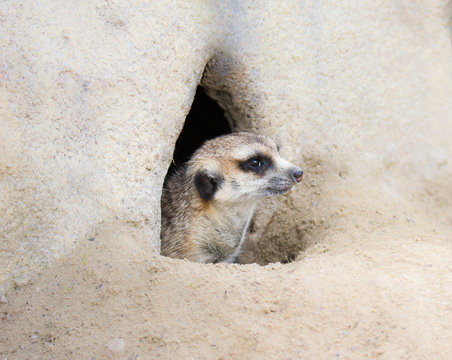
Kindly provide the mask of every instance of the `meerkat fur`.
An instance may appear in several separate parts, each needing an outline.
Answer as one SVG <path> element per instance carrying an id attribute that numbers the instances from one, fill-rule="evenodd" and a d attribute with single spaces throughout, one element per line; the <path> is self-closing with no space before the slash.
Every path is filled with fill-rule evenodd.
<path id="1" fill-rule="evenodd" d="M 161 204 L 162 212 L 161 255 L 204 263 L 231 262 L 235 261 L 245 237 L 248 226 L 259 200 L 265 197 L 286 194 L 296 183 L 301 181 L 303 172 L 297 167 L 281 157 L 274 141 L 265 136 L 242 132 L 221 136 L 208 141 L 196 151 L 188 162 L 168 178 L 163 190 Z"/>

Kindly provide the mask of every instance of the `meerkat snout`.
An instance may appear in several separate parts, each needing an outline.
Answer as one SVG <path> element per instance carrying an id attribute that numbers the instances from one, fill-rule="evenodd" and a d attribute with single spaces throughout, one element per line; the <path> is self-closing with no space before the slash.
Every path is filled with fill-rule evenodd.
<path id="1" fill-rule="evenodd" d="M 269 137 L 248 133 L 235 133 L 210 140 L 197 150 L 189 161 L 169 178 L 163 190 L 162 203 L 161 255 L 178 258 L 184 258 L 198 262 L 234 262 L 239 252 L 249 223 L 259 199 L 269 196 L 285 194 L 302 180 L 303 171 L 280 156 L 276 144 Z"/>
<path id="2" fill-rule="evenodd" d="M 300 182 L 302 181 L 303 171 L 301 169 L 297 168 L 295 168 L 292 173 L 292 175 L 296 182 Z"/>

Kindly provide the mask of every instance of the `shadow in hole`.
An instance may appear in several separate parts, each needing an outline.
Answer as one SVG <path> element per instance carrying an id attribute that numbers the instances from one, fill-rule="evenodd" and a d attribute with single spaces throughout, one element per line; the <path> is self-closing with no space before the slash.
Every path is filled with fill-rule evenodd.
<path id="1" fill-rule="evenodd" d="M 166 176 L 165 182 L 169 175 L 173 173 L 175 169 L 187 161 L 198 148 L 207 140 L 226 134 L 231 133 L 231 128 L 227 120 L 224 115 L 224 112 L 217 103 L 206 95 L 204 89 L 198 85 L 193 103 L 185 121 L 184 126 L 178 138 L 173 155 L 173 160 Z"/>

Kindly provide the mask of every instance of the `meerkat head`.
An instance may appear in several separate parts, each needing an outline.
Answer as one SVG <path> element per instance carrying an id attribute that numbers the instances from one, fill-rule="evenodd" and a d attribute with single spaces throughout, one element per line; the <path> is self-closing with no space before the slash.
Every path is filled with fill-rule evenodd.
<path id="1" fill-rule="evenodd" d="M 200 197 L 205 201 L 215 201 L 227 203 L 233 203 L 254 200 L 267 196 L 284 194 L 290 190 L 294 185 L 302 180 L 302 170 L 281 157 L 274 141 L 267 137 L 250 133 L 235 133 L 222 136 L 206 142 L 201 148 L 197 150 L 189 162 L 187 170 Z"/>

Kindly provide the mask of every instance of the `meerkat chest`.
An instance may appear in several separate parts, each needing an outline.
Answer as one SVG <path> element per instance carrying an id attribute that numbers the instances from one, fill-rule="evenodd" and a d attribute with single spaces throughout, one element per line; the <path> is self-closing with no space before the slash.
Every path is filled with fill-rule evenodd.
<path id="1" fill-rule="evenodd" d="M 246 225 L 249 217 L 253 214 L 254 208 L 244 208 L 240 209 L 232 209 L 226 213 L 225 213 L 220 216 L 214 216 L 209 218 L 208 224 L 205 225 L 205 229 L 210 233 L 209 237 L 220 240 L 229 244 L 235 246 L 236 242 L 240 241 L 243 229 Z"/>
<path id="2" fill-rule="evenodd" d="M 255 208 L 255 204 L 251 205 L 253 206 L 241 206 L 233 209 L 226 215 L 231 226 L 236 227 L 241 229 L 245 225 L 247 221 L 249 216 L 253 214 Z"/>
<path id="3" fill-rule="evenodd" d="M 221 213 L 218 219 L 218 224 L 222 227 L 224 227 L 240 234 L 244 227 L 247 223 L 249 218 L 251 217 L 254 212 L 256 206 L 256 202 L 245 202 L 247 203 L 242 203 L 222 209 Z"/>
<path id="4" fill-rule="evenodd" d="M 246 230 L 255 208 L 256 203 L 245 203 L 238 206 L 223 207 L 211 213 L 200 222 L 197 230 L 203 233 L 198 235 L 198 239 L 202 239 L 200 246 L 205 250 L 207 256 L 211 257 L 211 262 L 227 261 L 237 254 L 245 236 Z"/>

